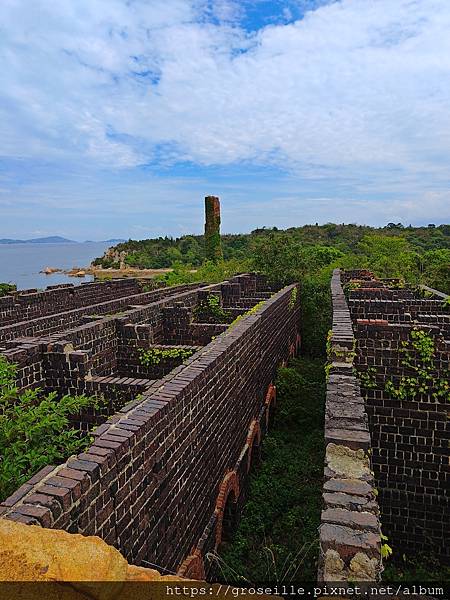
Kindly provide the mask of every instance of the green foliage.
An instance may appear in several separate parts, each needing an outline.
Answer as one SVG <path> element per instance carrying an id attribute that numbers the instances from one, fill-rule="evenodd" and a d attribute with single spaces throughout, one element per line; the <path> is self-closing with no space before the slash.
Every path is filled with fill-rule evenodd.
<path id="1" fill-rule="evenodd" d="M 268 275 L 272 281 L 284 284 L 302 280 L 306 276 L 320 275 L 328 266 L 347 268 L 369 268 L 381 277 L 400 277 L 411 283 L 425 283 L 446 293 L 450 293 L 450 225 L 423 228 L 401 227 L 396 224 L 383 228 L 352 225 L 338 225 L 330 223 L 322 226 L 305 226 L 281 231 L 276 228 L 255 230 L 249 234 L 221 235 L 224 261 L 205 261 L 204 236 L 189 235 L 174 239 L 169 237 L 138 241 L 129 241 L 118 245 L 114 248 L 119 252 L 125 251 L 127 265 L 144 268 L 154 268 L 173 267 L 175 272 L 164 275 L 161 279 L 169 285 L 198 281 L 218 282 L 237 273 L 255 269 Z M 99 258 L 94 263 L 100 264 L 111 259 Z"/>
<path id="2" fill-rule="evenodd" d="M 272 234 L 267 237 L 255 240 L 252 257 L 252 268 L 268 276 L 271 281 L 284 285 L 302 280 L 305 275 L 319 272 L 324 267 L 332 263 L 342 256 L 342 252 L 334 248 L 321 246 L 305 246 L 288 235 Z"/>
<path id="3" fill-rule="evenodd" d="M 143 366 L 147 367 L 159 364 L 162 361 L 166 359 L 178 359 L 182 362 L 191 357 L 196 351 L 196 349 L 179 347 L 169 348 L 164 349 L 155 347 L 155 348 L 144 349 L 140 348 L 139 351 L 139 361 Z"/>
<path id="4" fill-rule="evenodd" d="M 403 276 L 410 281 L 416 281 L 418 278 L 417 259 L 417 253 L 413 252 L 407 240 L 402 237 L 386 237 L 379 235 L 369 235 L 364 237 L 358 245 L 358 253 L 361 257 L 360 266 L 369 268 L 375 272 L 380 277 L 394 278 Z"/>
<path id="5" fill-rule="evenodd" d="M 359 378 L 361 385 L 362 386 L 367 389 L 375 389 L 377 385 L 376 382 L 376 368 L 372 367 L 368 367 L 365 371 L 358 372 L 357 374 Z"/>
<path id="6" fill-rule="evenodd" d="M 194 268 L 190 265 L 185 264 L 179 261 L 173 264 L 173 271 L 155 277 L 154 280 L 168 285 L 177 285 L 196 282 L 217 283 L 227 279 L 238 273 L 246 272 L 249 268 L 249 261 L 241 261 L 234 259 L 229 260 L 216 263 L 209 261 L 204 262 L 199 268 Z"/>
<path id="7" fill-rule="evenodd" d="M 420 262 L 418 266 L 420 270 L 421 280 L 423 283 L 427 283 L 429 286 L 445 293 L 450 294 L 450 249 L 446 248 L 426 251 L 420 258 Z"/>
<path id="8" fill-rule="evenodd" d="M 450 225 L 444 225 L 434 228 L 393 227 L 375 228 L 351 224 L 345 225 L 329 223 L 324 225 L 307 225 L 300 227 L 293 227 L 283 231 L 273 228 L 259 228 L 248 234 L 226 234 L 221 236 L 224 260 L 234 259 L 239 261 L 251 257 L 253 244 L 259 240 L 263 242 L 272 236 L 289 237 L 293 243 L 300 243 L 303 247 L 318 245 L 324 247 L 333 247 L 349 257 L 357 258 L 361 253 L 357 246 L 364 236 L 375 235 L 385 238 L 400 237 L 406 240 L 412 252 L 422 255 L 435 250 L 450 249 Z M 115 249 L 119 252 L 123 251 L 127 252 L 126 263 L 131 266 L 143 268 L 168 268 L 175 262 L 180 261 L 187 265 L 200 266 L 205 259 L 204 236 L 187 235 L 177 238 L 163 237 L 138 241 L 131 240 L 117 245 Z M 353 265 L 349 264 L 347 266 L 361 266 L 361 262 L 353 261 Z M 102 258 L 95 260 L 96 264 L 101 264 L 106 260 Z"/>
<path id="9" fill-rule="evenodd" d="M 256 313 L 261 307 L 265 304 L 266 300 L 263 300 L 254 305 L 253 307 L 244 313 L 239 315 L 231 322 L 229 326 L 228 331 L 240 322 L 243 318 Z"/>
<path id="10" fill-rule="evenodd" d="M 45 395 L 38 389 L 19 392 L 15 383 L 16 367 L 0 355 L 0 500 L 4 499 L 40 469 L 49 464 L 59 463 L 73 454 L 80 452 L 89 442 L 89 438 L 70 426 L 69 416 L 76 414 L 82 409 L 98 405 L 98 399 L 83 396 L 72 397 L 67 395 L 57 400 L 56 393 Z"/>
<path id="11" fill-rule="evenodd" d="M 381 533 L 381 541 L 383 542 L 381 546 L 381 555 L 382 559 L 387 559 L 393 554 L 393 550 L 387 542 L 389 538 Z"/>
<path id="12" fill-rule="evenodd" d="M 10 294 L 16 291 L 17 291 L 17 289 L 16 285 L 8 283 L 0 283 L 0 297 L 2 297 Z"/>
<path id="13" fill-rule="evenodd" d="M 442 583 L 450 581 L 450 567 L 443 565 L 441 560 L 435 555 L 431 544 L 425 551 L 414 554 L 414 556 L 401 555 L 394 555 L 385 568 L 382 575 L 383 581 L 391 583 L 400 582 L 423 582 Z"/>
<path id="14" fill-rule="evenodd" d="M 292 289 L 291 295 L 289 300 L 288 307 L 289 310 L 293 310 L 297 302 L 298 294 L 298 288 L 296 287 Z"/>
<path id="15" fill-rule="evenodd" d="M 201 301 L 194 310 L 194 314 L 198 322 L 208 322 L 227 323 L 231 316 L 220 306 L 220 297 L 214 294 L 209 294 L 206 299 Z"/>
<path id="16" fill-rule="evenodd" d="M 320 274 L 305 276 L 301 283 L 301 301 L 300 305 L 301 311 L 300 323 L 301 331 L 303 352 L 307 355 L 313 357 L 326 357 L 326 340 L 331 321 L 332 308 L 330 286 L 330 278 L 331 274 L 329 269 L 325 269 Z"/>
<path id="17" fill-rule="evenodd" d="M 249 493 L 238 528 L 231 541 L 222 545 L 218 562 L 221 579 L 227 583 L 291 581 L 316 581 L 316 563 L 319 551 L 318 528 L 320 523 L 324 444 L 323 433 L 323 417 L 325 389 L 322 361 L 302 359 L 292 360 L 290 367 L 279 369 L 277 380 L 277 410 L 272 428 L 263 440 L 261 464 L 252 472 L 249 485 Z"/>
<path id="18" fill-rule="evenodd" d="M 410 339 L 402 344 L 401 350 L 403 357 L 401 364 L 407 370 L 408 374 L 402 375 L 397 382 L 391 379 L 386 382 L 385 389 L 393 398 L 411 400 L 422 394 L 429 395 L 436 399 L 444 399 L 450 402 L 450 372 L 443 373 L 442 378 L 437 378 L 434 367 L 435 344 L 433 338 L 423 330 L 413 329 L 410 334 Z"/>

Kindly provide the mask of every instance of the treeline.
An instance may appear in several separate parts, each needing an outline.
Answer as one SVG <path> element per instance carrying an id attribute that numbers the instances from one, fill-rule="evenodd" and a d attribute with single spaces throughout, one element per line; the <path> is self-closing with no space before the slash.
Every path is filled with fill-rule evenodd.
<path id="1" fill-rule="evenodd" d="M 281 230 L 275 227 L 257 229 L 248 234 L 230 234 L 222 235 L 222 246 L 225 260 L 245 260 L 251 256 L 255 242 L 270 236 L 288 236 L 292 241 L 307 245 L 322 245 L 336 248 L 344 253 L 357 251 L 359 242 L 366 236 L 375 234 L 385 237 L 399 237 L 406 241 L 412 250 L 420 253 L 429 250 L 450 248 L 450 225 L 441 225 L 437 227 L 431 224 L 427 227 L 415 228 L 392 223 L 383 228 L 329 223 L 325 225 L 309 225 Z M 138 241 L 130 240 L 113 247 L 118 253 L 126 251 L 125 263 L 131 266 L 141 268 L 167 268 L 178 262 L 195 267 L 200 266 L 205 259 L 204 246 L 204 235 L 186 235 L 178 238 L 163 237 Z M 93 264 L 107 268 L 120 266 L 113 259 L 102 257 L 95 260 Z"/>

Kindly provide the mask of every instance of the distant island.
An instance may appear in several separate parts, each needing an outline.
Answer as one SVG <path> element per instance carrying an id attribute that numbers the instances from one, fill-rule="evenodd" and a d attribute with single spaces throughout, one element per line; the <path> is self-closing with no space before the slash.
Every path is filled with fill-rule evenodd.
<path id="1" fill-rule="evenodd" d="M 113 239 L 103 240 L 96 242 L 89 240 L 83 242 L 79 242 L 72 240 L 59 236 L 48 236 L 50 237 L 45 237 L 29 239 L 24 240 L 4 238 L 0 239 L 0 244 L 62 244 L 97 243 L 112 243 L 116 244 L 126 242 L 122 239 Z"/>

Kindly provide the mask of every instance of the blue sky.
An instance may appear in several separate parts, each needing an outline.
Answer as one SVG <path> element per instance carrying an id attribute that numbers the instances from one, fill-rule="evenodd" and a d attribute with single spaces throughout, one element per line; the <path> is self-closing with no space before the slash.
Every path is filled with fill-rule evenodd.
<path id="1" fill-rule="evenodd" d="M 59 234 L 76 239 L 141 238 L 203 231 L 203 196 L 213 194 L 221 196 L 223 231 L 244 232 L 265 225 L 283 227 L 319 222 L 351 222 L 383 225 L 390 221 L 417 224 L 450 222 L 450 2 L 444 0 L 57 0 L 1 0 L 0 11 L 0 237 L 31 237 Z"/>

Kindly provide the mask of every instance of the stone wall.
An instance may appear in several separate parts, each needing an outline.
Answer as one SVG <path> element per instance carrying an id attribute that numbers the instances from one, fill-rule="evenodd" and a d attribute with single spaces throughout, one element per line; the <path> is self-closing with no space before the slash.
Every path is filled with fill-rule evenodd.
<path id="1" fill-rule="evenodd" d="M 365 404 L 360 392 L 359 383 L 352 370 L 355 357 L 355 340 L 349 311 L 341 284 L 339 270 L 335 270 L 331 282 L 333 313 L 332 331 L 328 343 L 328 377 L 325 418 L 325 436 L 326 448 L 323 493 L 323 509 L 321 517 L 320 538 L 319 581 L 327 582 L 377 580 L 381 571 L 381 541 L 379 513 L 370 457 L 372 447 Z"/>

